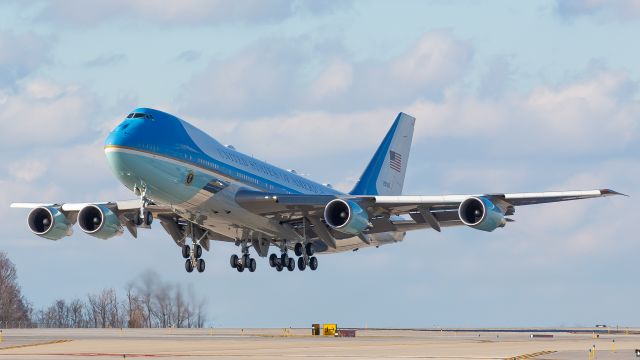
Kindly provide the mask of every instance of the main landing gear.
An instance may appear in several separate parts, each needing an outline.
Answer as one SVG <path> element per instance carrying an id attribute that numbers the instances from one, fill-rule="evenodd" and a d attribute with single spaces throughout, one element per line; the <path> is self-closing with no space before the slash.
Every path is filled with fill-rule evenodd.
<path id="1" fill-rule="evenodd" d="M 256 268 L 256 260 L 250 256 L 248 246 L 245 242 L 242 246 L 242 255 L 240 256 L 233 254 L 230 259 L 230 263 L 231 267 L 236 269 L 239 272 L 243 272 L 246 268 L 251 272 L 255 272 Z"/>
<path id="2" fill-rule="evenodd" d="M 190 237 L 192 241 L 192 246 L 185 244 L 182 247 L 182 256 L 185 260 L 185 269 L 189 274 L 195 269 L 200 273 L 204 272 L 206 265 L 204 259 L 201 258 L 203 254 L 203 248 L 199 243 L 208 236 L 208 232 L 199 228 L 198 227 L 194 233 L 194 225 L 191 222 L 187 225 L 185 238 Z M 200 236 L 197 239 L 196 236 Z"/>
<path id="3" fill-rule="evenodd" d="M 198 244 L 194 244 L 192 249 L 189 245 L 184 244 L 182 248 L 182 256 L 186 259 L 185 264 L 185 270 L 190 273 L 193 272 L 194 268 L 200 273 L 204 272 L 205 268 L 205 261 L 201 258 L 202 254 L 202 246 Z"/>
<path id="4" fill-rule="evenodd" d="M 304 245 L 301 243 L 296 243 L 294 247 L 294 252 L 297 257 L 298 255 L 297 266 L 300 271 L 304 271 L 308 267 L 312 270 L 316 270 L 318 266 L 318 261 L 314 254 L 314 249 L 312 243 L 308 243 Z M 279 272 L 286 268 L 289 272 L 295 270 L 296 266 L 296 260 L 288 255 L 286 246 L 281 247 L 281 255 L 277 257 L 277 254 L 272 253 L 269 258 L 269 265 L 274 268 Z"/>

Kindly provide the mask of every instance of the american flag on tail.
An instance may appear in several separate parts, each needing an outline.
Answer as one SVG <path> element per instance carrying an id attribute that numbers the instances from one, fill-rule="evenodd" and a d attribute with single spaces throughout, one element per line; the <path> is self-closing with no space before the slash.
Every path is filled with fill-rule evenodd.
<path id="1" fill-rule="evenodd" d="M 389 155 L 390 153 L 390 168 L 398 172 L 401 172 L 402 166 L 402 159 L 401 154 L 394 152 L 396 151 L 390 150 Z"/>

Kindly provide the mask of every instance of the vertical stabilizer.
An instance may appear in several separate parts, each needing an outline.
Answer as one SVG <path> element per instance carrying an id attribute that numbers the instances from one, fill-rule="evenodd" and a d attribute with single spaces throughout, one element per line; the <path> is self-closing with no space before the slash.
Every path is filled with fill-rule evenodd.
<path id="1" fill-rule="evenodd" d="M 414 128 L 415 118 L 411 116 L 401 112 L 398 116 L 388 132 L 354 188 L 350 193 L 353 195 L 400 195 L 402 192 L 406 169 L 408 161 Z"/>

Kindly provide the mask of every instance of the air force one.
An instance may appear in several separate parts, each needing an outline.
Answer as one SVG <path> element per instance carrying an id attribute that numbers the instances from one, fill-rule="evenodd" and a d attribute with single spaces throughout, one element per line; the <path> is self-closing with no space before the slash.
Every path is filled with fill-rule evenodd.
<path id="1" fill-rule="evenodd" d="M 579 191 L 420 196 L 402 195 L 403 186 L 414 128 L 415 118 L 403 113 L 399 114 L 351 192 L 344 193 L 301 176 L 292 170 L 284 170 L 236 151 L 232 146 L 225 146 L 194 126 L 168 113 L 148 108 L 137 108 L 107 136 L 104 148 L 109 165 L 116 176 L 137 197 L 133 200 L 89 203 L 13 203 L 13 208 L 29 208 L 28 226 L 34 234 L 54 241 L 72 235 L 72 228 L 76 222 L 82 231 L 97 238 L 106 239 L 122 234 L 125 227 L 135 238 L 139 228 L 149 228 L 156 218 L 181 250 L 187 272 L 204 272 L 203 249 L 210 251 L 212 240 L 231 242 L 240 247 L 240 254 L 231 256 L 230 265 L 239 272 L 256 270 L 256 261 L 251 255 L 251 247 L 259 257 L 268 257 L 269 265 L 278 270 L 294 271 L 296 267 L 301 271 L 319 267 L 315 254 L 340 252 L 402 241 L 407 231 L 430 228 L 440 232 L 442 228 L 462 225 L 489 232 L 507 225 L 518 206 L 609 196 L 622 194 L 608 189 Z M 272 245 L 277 250 L 269 255 Z M 288 255 L 292 249 L 296 257 Z"/>

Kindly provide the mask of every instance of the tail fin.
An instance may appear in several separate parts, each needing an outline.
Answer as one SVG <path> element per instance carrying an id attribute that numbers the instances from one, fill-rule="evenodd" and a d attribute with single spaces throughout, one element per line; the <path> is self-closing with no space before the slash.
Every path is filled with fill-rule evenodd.
<path id="1" fill-rule="evenodd" d="M 350 194 L 355 195 L 401 195 L 409 156 L 415 122 L 415 118 L 406 114 L 401 112 L 399 114 L 357 183 Z"/>

